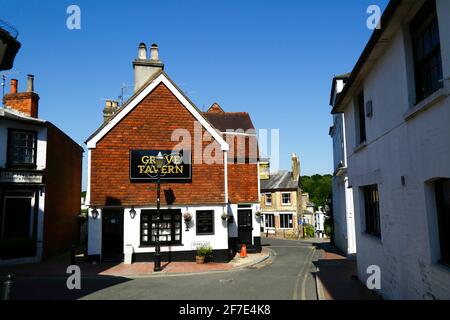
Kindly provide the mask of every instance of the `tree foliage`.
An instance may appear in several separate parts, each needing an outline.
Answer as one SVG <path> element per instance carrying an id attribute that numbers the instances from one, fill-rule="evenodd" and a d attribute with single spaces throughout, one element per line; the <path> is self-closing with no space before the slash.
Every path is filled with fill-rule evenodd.
<path id="1" fill-rule="evenodd" d="M 319 175 L 318 174 L 311 176 L 301 176 L 301 187 L 303 191 L 309 193 L 309 197 L 310 201 L 314 203 L 316 211 L 320 205 L 323 207 L 327 204 L 327 199 L 331 199 L 332 191 L 332 175 Z"/>

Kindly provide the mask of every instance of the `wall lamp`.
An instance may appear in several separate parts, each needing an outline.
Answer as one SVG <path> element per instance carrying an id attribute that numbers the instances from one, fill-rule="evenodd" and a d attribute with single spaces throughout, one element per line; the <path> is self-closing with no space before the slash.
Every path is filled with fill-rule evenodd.
<path id="1" fill-rule="evenodd" d="M 134 205 L 129 212 L 130 214 L 131 219 L 134 219 L 136 215 L 136 210 L 134 209 Z"/>
<path id="2" fill-rule="evenodd" d="M 98 208 L 94 207 L 91 213 L 92 213 L 92 215 L 93 219 L 97 219 L 99 214 L 97 209 Z"/>

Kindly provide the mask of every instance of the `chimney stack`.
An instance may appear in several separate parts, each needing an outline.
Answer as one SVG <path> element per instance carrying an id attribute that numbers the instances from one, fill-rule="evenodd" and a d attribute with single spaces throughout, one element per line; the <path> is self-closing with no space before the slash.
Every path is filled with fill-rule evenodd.
<path id="1" fill-rule="evenodd" d="M 296 181 L 297 180 L 299 179 L 300 173 L 300 162 L 296 154 L 294 154 L 296 153 L 292 154 L 292 180 Z"/>
<path id="2" fill-rule="evenodd" d="M 37 118 L 38 116 L 38 109 L 39 95 L 34 92 L 34 75 L 28 75 L 27 92 L 18 92 L 18 80 L 14 79 L 11 80 L 10 93 L 5 95 L 3 101 L 5 106 L 15 110 L 24 114 L 30 117 Z"/>
<path id="3" fill-rule="evenodd" d="M 150 78 L 158 72 L 164 69 L 164 64 L 159 58 L 159 49 L 156 44 L 152 44 L 150 51 L 150 59 L 147 59 L 147 49 L 145 43 L 140 43 L 138 50 L 138 57 L 133 61 L 134 77 L 134 92 L 138 91 Z"/>
<path id="4" fill-rule="evenodd" d="M 106 100 L 105 107 L 103 111 L 104 121 L 105 122 L 109 121 L 112 116 L 116 113 L 119 108 L 119 106 L 118 101 L 110 100 Z"/>

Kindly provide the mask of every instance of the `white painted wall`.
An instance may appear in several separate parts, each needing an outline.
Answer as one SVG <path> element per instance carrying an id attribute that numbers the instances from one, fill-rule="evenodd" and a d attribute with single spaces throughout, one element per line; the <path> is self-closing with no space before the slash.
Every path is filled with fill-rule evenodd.
<path id="1" fill-rule="evenodd" d="M 379 292 L 385 299 L 450 299 L 450 269 L 438 264 L 439 251 L 436 212 L 434 206 L 434 194 L 429 181 L 438 177 L 450 177 L 450 100 L 447 96 L 425 111 L 408 120 L 405 115 L 415 108 L 413 99 L 414 81 L 409 60 L 411 53 L 407 33 L 401 27 L 392 38 L 386 50 L 366 77 L 364 82 L 365 100 L 373 100 L 373 117 L 366 119 L 367 133 L 367 147 L 355 153 L 355 121 L 353 104 L 349 104 L 345 109 L 345 118 L 349 182 L 353 189 L 356 224 L 358 276 L 364 283 L 367 279 L 366 268 L 371 265 L 378 265 L 381 269 L 381 288 Z M 363 200 L 360 187 L 377 183 L 380 195 L 381 239 L 366 234 L 363 210 Z M 437 0 L 444 76 L 450 78 L 450 0 Z M 450 93 L 450 82 L 446 81 L 444 89 L 434 96 L 443 95 Z M 405 176 L 406 186 L 401 185 L 401 176 Z"/>

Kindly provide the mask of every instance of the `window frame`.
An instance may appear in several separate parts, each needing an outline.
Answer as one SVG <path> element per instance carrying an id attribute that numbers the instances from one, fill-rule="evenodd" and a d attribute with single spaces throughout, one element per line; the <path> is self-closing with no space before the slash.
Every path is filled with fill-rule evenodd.
<path id="1" fill-rule="evenodd" d="M 8 128 L 7 144 L 6 159 L 6 165 L 9 167 L 16 167 L 37 168 L 37 160 L 38 142 L 37 133 L 36 131 L 28 130 L 13 128 Z M 28 134 L 32 135 L 34 140 L 33 157 L 33 163 L 23 163 L 13 162 L 12 159 L 11 149 L 13 148 L 12 144 L 13 134 L 18 133 Z"/>
<path id="2" fill-rule="evenodd" d="M 273 204 L 273 200 L 272 202 L 273 198 L 272 193 L 266 192 L 265 195 L 265 205 L 268 206 L 272 206 Z M 270 196 L 270 202 L 266 201 L 268 200 L 268 196 Z"/>
<path id="3" fill-rule="evenodd" d="M 294 214 L 292 213 L 281 213 L 279 214 L 280 220 L 280 229 L 291 230 L 289 229 L 294 229 Z M 282 216 L 291 216 L 291 219 L 288 218 L 287 223 L 288 223 L 288 227 L 283 227 L 282 224 L 283 221 Z M 289 221 L 292 221 L 291 225 L 293 226 L 289 227 Z"/>
<path id="4" fill-rule="evenodd" d="M 292 197 L 291 192 L 282 192 L 281 195 L 281 202 L 282 206 L 291 206 L 292 204 Z M 289 203 L 284 203 L 283 198 L 284 195 L 288 195 L 287 194 L 289 195 Z"/>
<path id="5" fill-rule="evenodd" d="M 161 210 L 159 223 L 164 223 L 165 221 L 161 218 L 165 215 L 171 215 L 170 223 L 172 224 L 171 231 L 171 241 L 160 241 L 160 246 L 182 245 L 182 239 L 183 227 L 181 210 L 172 209 L 174 210 Z M 156 247 L 156 240 L 152 242 L 152 233 L 153 229 L 152 224 L 154 222 L 151 217 L 153 216 L 157 216 L 157 209 L 142 209 L 140 216 L 140 230 L 139 228 L 140 246 L 143 247 Z M 148 224 L 147 232 L 148 241 L 143 241 L 143 232 L 144 216 L 148 216 L 151 218 L 145 222 L 149 223 Z M 176 235 L 176 228 L 175 226 L 178 221 L 180 224 L 180 235 L 179 233 L 180 239 L 178 240 L 174 240 Z M 179 220 L 176 219 L 177 214 L 179 216 Z M 155 230 L 157 229 L 155 226 Z"/>
<path id="6" fill-rule="evenodd" d="M 196 211 L 195 215 L 196 235 L 201 236 L 214 235 L 215 233 L 215 211 L 213 210 L 196 210 Z M 199 211 L 201 213 L 211 213 L 212 230 L 211 232 L 207 232 L 201 233 L 198 228 L 199 228 L 198 215 Z"/>
<path id="7" fill-rule="evenodd" d="M 363 197 L 365 224 L 365 233 L 376 237 L 381 239 L 382 234 L 381 229 L 380 199 L 378 185 L 374 184 L 372 185 L 368 185 L 361 188 L 363 193 Z"/>
<path id="8" fill-rule="evenodd" d="M 266 229 L 275 229 L 275 214 L 273 213 L 264 213 L 264 225 Z M 270 226 L 269 227 L 268 222 L 272 221 L 272 226 Z M 271 216 L 271 219 L 268 219 L 268 216 Z"/>
<path id="9" fill-rule="evenodd" d="M 435 0 L 430 1 L 426 1 L 416 14 L 410 23 L 411 48 L 413 57 L 413 66 L 416 104 L 424 100 L 440 89 L 444 87 L 444 83 L 437 81 L 437 83 L 433 83 L 433 74 L 434 68 L 437 68 L 438 76 L 439 80 L 443 79 L 442 51 L 441 50 L 441 38 Z M 428 52 L 426 52 L 425 43 L 427 34 L 429 37 L 429 43 L 430 47 Z M 421 53 L 423 56 L 419 58 L 418 46 L 420 42 L 422 44 Z M 427 83 L 431 87 L 423 88 L 423 83 Z M 436 40 L 437 44 L 433 47 L 433 40 Z M 426 70 L 426 75 L 422 75 L 423 70 Z M 439 64 L 432 64 L 439 60 Z M 436 36 L 433 31 L 437 32 Z M 435 39 L 434 36 L 438 37 Z"/>
<path id="10" fill-rule="evenodd" d="M 357 133 L 356 137 L 357 141 L 356 142 L 357 146 L 358 146 L 366 142 L 367 142 L 367 128 L 366 124 L 365 103 L 364 90 L 362 89 L 355 99 L 355 108 L 356 116 L 355 118 L 357 122 L 356 127 L 356 133 Z"/>
<path id="11" fill-rule="evenodd" d="M 438 229 L 439 251 L 440 249 L 439 263 L 448 267 L 450 267 L 450 245 L 448 241 L 450 237 L 444 230 L 448 232 L 450 225 L 450 203 L 446 204 L 444 198 L 446 194 L 444 190 L 446 182 L 448 184 L 447 189 L 448 195 L 450 198 L 450 179 L 440 179 L 434 182 L 434 188 L 436 204 L 436 210 Z"/>

